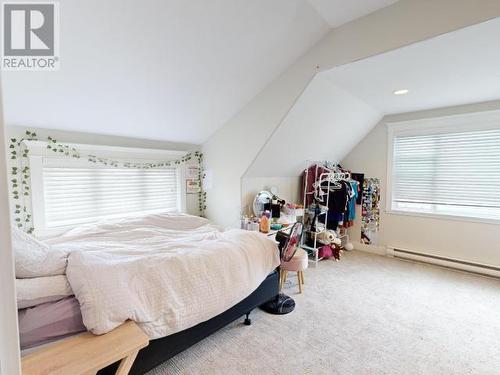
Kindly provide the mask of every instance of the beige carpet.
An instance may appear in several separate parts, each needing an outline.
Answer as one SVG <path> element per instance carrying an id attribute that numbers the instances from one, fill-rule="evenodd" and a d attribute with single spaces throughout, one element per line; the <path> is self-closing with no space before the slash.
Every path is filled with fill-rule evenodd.
<path id="1" fill-rule="evenodd" d="M 256 309 L 252 315 L 252 326 L 244 326 L 241 320 L 230 325 L 152 371 L 149 375 L 172 374 L 357 374 L 500 374 L 500 281 L 442 268 L 356 252 L 346 253 L 339 263 L 328 261 L 321 262 L 318 268 L 309 268 L 305 274 L 305 294 L 297 295 L 296 279 L 288 281 L 286 291 L 296 299 L 297 305 L 295 312 L 285 316 L 273 316 Z"/>

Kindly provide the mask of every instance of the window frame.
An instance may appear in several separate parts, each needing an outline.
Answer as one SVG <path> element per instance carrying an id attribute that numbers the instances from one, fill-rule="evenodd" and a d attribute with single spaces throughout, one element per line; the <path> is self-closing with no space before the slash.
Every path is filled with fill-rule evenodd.
<path id="1" fill-rule="evenodd" d="M 489 110 L 481 112 L 472 112 L 461 114 L 402 121 L 386 122 L 387 134 L 387 164 L 386 196 L 385 212 L 388 214 L 439 219 L 453 220 L 471 222 L 494 224 L 500 224 L 500 219 L 491 218 L 491 219 L 472 216 L 425 212 L 421 212 L 395 208 L 393 206 L 393 181 L 394 157 L 394 138 L 398 136 L 411 136 L 441 134 L 471 131 L 494 130 L 500 129 L 500 110 Z"/>
<path id="2" fill-rule="evenodd" d="M 84 160 L 61 156 L 47 151 L 46 142 L 40 141 L 25 141 L 26 145 L 30 151 L 28 159 L 30 170 L 30 177 L 29 181 L 31 191 L 30 200 L 33 223 L 36 235 L 45 235 L 64 231 L 79 225 L 95 222 L 96 221 L 89 221 L 84 223 L 72 224 L 50 228 L 46 228 L 45 217 L 44 187 L 43 174 L 44 160 L 50 160 L 51 163 L 55 162 L 63 167 L 74 167 L 78 166 L 83 167 L 99 168 L 101 166 L 91 165 Z M 102 156 L 116 160 L 142 162 L 155 162 L 169 160 L 174 160 L 181 157 L 187 153 L 183 151 L 174 151 L 123 147 L 71 144 L 65 144 L 84 153 L 96 154 L 97 152 L 105 154 Z M 180 165 L 168 167 L 176 170 L 177 194 L 177 210 L 182 213 L 186 213 L 186 200 L 185 171 L 185 165 Z M 114 217 L 126 217 L 127 215 L 117 215 Z"/>

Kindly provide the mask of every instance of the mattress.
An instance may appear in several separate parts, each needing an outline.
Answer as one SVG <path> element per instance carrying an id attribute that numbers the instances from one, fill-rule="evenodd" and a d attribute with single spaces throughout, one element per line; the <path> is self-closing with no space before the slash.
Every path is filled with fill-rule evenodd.
<path id="1" fill-rule="evenodd" d="M 18 309 L 22 309 L 36 306 L 44 303 L 58 301 L 74 294 L 65 275 L 59 275 L 55 276 L 51 276 L 20 279 L 16 279 L 16 292 Z"/>
<path id="2" fill-rule="evenodd" d="M 82 320 L 79 302 L 75 297 L 68 297 L 58 301 L 45 303 L 29 308 L 19 310 L 18 314 L 20 339 L 21 349 L 26 349 L 57 340 L 86 330 Z"/>
<path id="3" fill-rule="evenodd" d="M 186 329 L 220 314 L 250 295 L 279 263 L 278 249 L 274 241 L 259 233 L 240 230 L 222 231 L 203 218 L 187 215 L 165 213 L 98 223 L 76 228 L 57 236 L 44 240 L 53 247 L 57 247 L 69 254 L 66 274 L 72 289 L 81 306 L 81 314 L 86 328 L 94 334 L 103 334 L 112 330 L 128 320 L 134 320 L 151 339 L 167 336 Z"/>

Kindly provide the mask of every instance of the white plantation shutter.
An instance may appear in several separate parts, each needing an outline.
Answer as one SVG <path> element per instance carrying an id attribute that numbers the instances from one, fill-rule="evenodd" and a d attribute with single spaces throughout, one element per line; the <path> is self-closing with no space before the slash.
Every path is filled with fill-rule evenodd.
<path id="1" fill-rule="evenodd" d="M 489 219 L 500 219 L 500 129 L 488 129 L 490 130 L 451 132 L 435 134 L 393 136 L 392 191 L 392 209 L 396 210 Z"/>
<path id="2" fill-rule="evenodd" d="M 137 213 L 144 213 L 164 211 L 174 211 L 179 209 L 179 193 L 177 172 L 176 168 L 135 169 L 108 167 L 61 167 L 49 165 L 43 165 L 43 184 L 45 223 L 45 228 L 54 228 L 60 226 L 94 221 L 106 217 L 115 217 Z"/>

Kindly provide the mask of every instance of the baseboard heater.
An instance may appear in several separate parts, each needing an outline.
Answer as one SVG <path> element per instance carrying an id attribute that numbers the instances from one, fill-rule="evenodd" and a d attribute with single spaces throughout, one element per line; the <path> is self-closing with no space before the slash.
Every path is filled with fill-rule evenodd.
<path id="1" fill-rule="evenodd" d="M 467 261 L 451 258 L 439 256 L 431 254 L 387 246 L 387 255 L 402 259 L 406 259 L 429 263 L 451 268 L 492 276 L 500 278 L 500 267 Z"/>

